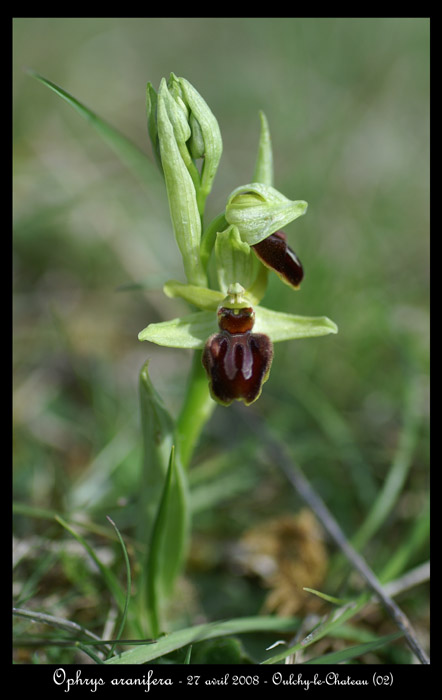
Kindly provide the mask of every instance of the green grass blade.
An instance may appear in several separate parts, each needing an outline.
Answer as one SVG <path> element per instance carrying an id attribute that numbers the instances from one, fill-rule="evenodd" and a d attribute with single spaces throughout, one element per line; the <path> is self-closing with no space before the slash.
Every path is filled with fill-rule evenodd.
<path id="1" fill-rule="evenodd" d="M 72 107 L 95 128 L 98 133 L 120 158 L 141 180 L 145 184 L 149 184 L 160 177 L 158 170 L 145 154 L 125 136 L 78 100 L 62 88 L 32 70 L 27 70 L 28 73 L 54 92 Z"/>
<path id="2" fill-rule="evenodd" d="M 402 633 L 393 633 L 395 634 L 386 635 L 370 642 L 357 645 L 335 652 L 332 652 L 305 662 L 306 665 L 311 664 L 333 664 L 344 663 L 350 660 L 358 657 L 366 653 L 371 652 L 403 636 Z"/>
<path id="3" fill-rule="evenodd" d="M 429 542 L 430 532 L 430 503 L 428 497 L 418 517 L 412 524 L 403 542 L 392 555 L 387 563 L 382 570 L 379 576 L 380 581 L 384 583 L 392 580 L 405 570 L 407 564 L 415 553 L 427 542 Z"/>
<path id="4" fill-rule="evenodd" d="M 412 385 L 409 389 L 406 404 L 406 411 L 404 419 L 404 426 L 400 436 L 398 447 L 389 471 L 384 481 L 383 487 L 377 496 L 363 523 L 351 541 L 354 547 L 359 551 L 381 527 L 394 507 L 400 495 L 412 464 L 412 458 L 415 450 L 421 419 L 419 411 L 421 404 L 419 397 L 419 386 Z"/>
<path id="5" fill-rule="evenodd" d="M 304 590 L 317 596 L 326 601 L 331 603 L 335 605 L 342 606 L 346 604 L 350 601 L 334 597 L 325 593 L 316 590 L 308 587 L 303 587 L 303 591 Z"/>
<path id="6" fill-rule="evenodd" d="M 358 599 L 334 612 L 321 624 L 312 631 L 308 636 L 292 646 L 285 649 L 281 652 L 264 661 L 263 664 L 275 664 L 283 661 L 286 657 L 291 655 L 302 649 L 304 649 L 327 635 L 332 633 L 335 627 L 338 627 L 346 622 L 360 611 L 367 603 L 370 599 L 370 594 L 362 594 Z"/>
<path id="7" fill-rule="evenodd" d="M 146 594 L 147 602 L 147 614 L 149 622 L 150 633 L 154 637 L 158 637 L 160 632 L 161 569 L 162 565 L 164 531 L 167 524 L 167 513 L 169 504 L 171 487 L 174 456 L 174 450 L 172 446 L 168 470 L 162 497 L 153 529 L 149 549 L 147 563 L 147 590 Z"/>
<path id="8" fill-rule="evenodd" d="M 295 618 L 278 618 L 274 616 L 256 616 L 203 624 L 173 632 L 160 638 L 155 642 L 141 646 L 137 646 L 119 655 L 107 660 L 106 664 L 143 664 L 172 652 L 185 646 L 205 640 L 230 635 L 235 635 L 248 632 L 290 632 L 296 630 L 299 625 L 299 620 Z"/>
<path id="9" fill-rule="evenodd" d="M 141 423 L 143 442 L 143 465 L 139 496 L 139 511 L 137 517 L 137 537 L 140 542 L 149 542 L 159 503 L 164 486 L 173 440 L 174 423 L 161 398 L 150 380 L 147 361 L 141 369 L 139 380 L 139 387 Z"/>
<path id="10" fill-rule="evenodd" d="M 91 557 L 99 569 L 108 588 L 115 600 L 120 610 L 123 611 L 125 604 L 125 597 L 121 589 L 118 581 L 109 568 L 103 565 L 87 541 L 78 533 L 61 517 L 57 515 L 54 519 L 67 530 L 84 548 Z"/>
<path id="11" fill-rule="evenodd" d="M 129 558 L 127 553 L 127 549 L 117 526 L 109 516 L 106 516 L 108 521 L 110 522 L 114 529 L 120 542 L 125 560 L 126 572 L 126 597 L 121 619 L 114 643 L 109 653 L 108 657 L 111 657 L 115 648 L 116 644 L 121 637 L 123 630 L 125 626 L 128 612 L 131 594 L 131 574 Z"/>
<path id="12" fill-rule="evenodd" d="M 189 508 L 186 482 L 183 474 L 175 458 L 175 450 L 172 448 L 164 487 L 150 543 L 147 564 L 147 610 L 151 635 L 156 638 L 161 631 L 160 616 L 161 601 L 171 594 L 186 551 L 189 531 Z"/>

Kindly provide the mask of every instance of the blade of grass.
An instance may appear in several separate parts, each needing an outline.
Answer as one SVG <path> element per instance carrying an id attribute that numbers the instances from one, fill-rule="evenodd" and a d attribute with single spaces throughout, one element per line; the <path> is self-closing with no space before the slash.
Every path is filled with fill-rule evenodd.
<path id="1" fill-rule="evenodd" d="M 173 420 L 164 404 L 162 399 L 151 382 L 149 374 L 149 361 L 145 361 L 139 376 L 139 392 L 143 446 L 143 462 L 139 492 L 137 520 L 137 539 L 141 542 L 147 543 L 150 539 L 159 501 L 163 491 L 173 440 Z"/>
<path id="2" fill-rule="evenodd" d="M 167 654 L 190 644 L 227 635 L 234 635 L 249 632 L 274 632 L 291 631 L 297 628 L 299 624 L 299 620 L 295 618 L 277 618 L 273 616 L 257 616 L 203 624 L 173 632 L 160 638 L 156 642 L 150 643 L 146 646 L 138 646 L 108 660 L 105 664 L 143 664 Z"/>
<path id="3" fill-rule="evenodd" d="M 312 382 L 305 377 L 297 381 L 296 399 L 310 414 L 317 423 L 331 444 L 335 445 L 342 461 L 347 467 L 349 477 L 352 481 L 355 492 L 359 502 L 365 508 L 369 506 L 376 497 L 377 488 L 371 472 L 353 434 L 351 428 L 329 398 Z"/>
<path id="4" fill-rule="evenodd" d="M 428 542 L 430 534 L 430 504 L 428 498 L 417 520 L 413 522 L 411 528 L 400 547 L 394 553 L 382 570 L 379 576 L 380 581 L 387 582 L 399 575 L 405 568 L 412 555 L 426 542 Z"/>
<path id="5" fill-rule="evenodd" d="M 303 591 L 304 590 L 313 594 L 328 602 L 329 602 L 335 605 L 342 606 L 351 601 L 348 600 L 340 599 L 308 587 L 303 587 Z"/>
<path id="6" fill-rule="evenodd" d="M 120 610 L 123 611 L 125 604 L 125 597 L 121 589 L 118 581 L 109 568 L 103 565 L 87 541 L 68 524 L 62 517 L 57 515 L 54 519 L 67 530 L 85 549 L 99 569 L 108 588 L 115 600 Z"/>
<path id="7" fill-rule="evenodd" d="M 406 407 L 402 429 L 397 450 L 382 488 L 374 502 L 363 523 L 351 541 L 352 545 L 359 551 L 383 524 L 397 501 L 405 482 L 410 469 L 419 431 L 421 414 L 420 386 L 414 384 L 409 388 L 406 400 Z"/>
<path id="8" fill-rule="evenodd" d="M 362 631 L 355 628 L 353 631 L 346 623 L 364 608 L 369 603 L 373 600 L 371 593 L 365 592 L 353 601 L 344 605 L 338 610 L 334 610 L 323 620 L 303 639 L 292 646 L 286 648 L 278 654 L 264 661 L 264 664 L 278 663 L 296 652 L 306 648 L 326 636 L 341 638 L 358 638 Z M 408 576 L 403 577 L 407 584 L 411 576 L 414 584 L 420 583 L 429 574 L 428 569 L 428 564 L 426 564 L 422 572 L 420 566 L 418 571 L 413 570 Z M 398 581 L 394 593 L 400 593 L 403 588 Z M 330 597 L 332 603 L 336 599 Z M 402 631 L 398 636 L 403 636 Z M 369 640 L 371 643 L 377 640 Z"/>
<path id="9" fill-rule="evenodd" d="M 126 137 L 121 133 L 78 100 L 56 84 L 40 75 L 34 71 L 28 68 L 27 73 L 56 93 L 60 97 L 72 107 L 93 126 L 106 143 L 111 146 L 114 151 L 119 157 L 140 179 L 145 184 L 149 184 L 160 177 L 158 170 L 145 154 Z"/>
<path id="10" fill-rule="evenodd" d="M 108 654 L 108 658 L 112 656 L 116 645 L 122 634 L 126 622 L 131 594 L 131 573 L 129 560 L 126 547 L 118 528 L 112 519 L 108 516 L 106 516 L 108 521 L 110 522 L 116 533 L 121 545 L 125 561 L 126 571 L 126 595 L 124 607 L 114 644 Z"/>
<path id="11" fill-rule="evenodd" d="M 150 631 L 153 637 L 158 637 L 160 632 L 160 613 L 161 577 L 162 559 L 164 555 L 164 531 L 166 526 L 171 489 L 174 457 L 174 448 L 172 446 L 168 469 L 163 492 L 155 523 L 153 529 L 149 549 L 147 564 L 147 612 Z"/>
<path id="12" fill-rule="evenodd" d="M 189 508 L 186 482 L 182 471 L 176 461 L 174 446 L 170 454 L 169 465 L 163 491 L 149 546 L 146 568 L 147 601 L 147 612 L 150 625 L 149 630 L 152 637 L 157 637 L 161 631 L 160 616 L 160 611 L 162 600 L 170 597 L 186 549 L 189 530 Z"/>
<path id="13" fill-rule="evenodd" d="M 85 643 L 90 640 L 93 643 L 105 647 L 108 643 L 102 640 L 96 635 L 80 625 L 70 620 L 49 615 L 45 613 L 18 608 L 13 608 L 13 614 L 19 617 L 25 618 L 36 622 L 46 624 L 52 627 L 65 631 L 79 633 L 84 637 L 83 642 Z M 72 640 L 61 640 L 62 643 L 67 643 L 72 644 Z"/>
<path id="14" fill-rule="evenodd" d="M 292 646 L 286 648 L 279 653 L 263 661 L 262 664 L 275 664 L 281 662 L 288 656 L 292 655 L 318 641 L 327 635 L 332 635 L 335 628 L 341 626 L 359 612 L 367 603 L 370 599 L 370 594 L 362 594 L 359 598 L 333 612 L 308 635 L 303 639 Z"/>
<path id="15" fill-rule="evenodd" d="M 311 664 L 336 664 L 343 663 L 367 653 L 371 652 L 401 637 L 403 633 L 395 633 L 381 637 L 374 641 L 357 645 L 335 652 L 311 659 L 305 662 L 306 665 Z"/>

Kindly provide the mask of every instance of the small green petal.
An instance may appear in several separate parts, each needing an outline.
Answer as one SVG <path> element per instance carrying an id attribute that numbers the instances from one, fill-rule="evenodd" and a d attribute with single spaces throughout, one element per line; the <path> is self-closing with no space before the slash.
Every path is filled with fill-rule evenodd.
<path id="1" fill-rule="evenodd" d="M 184 284 L 174 280 L 170 280 L 164 285 L 163 290 L 166 295 L 171 298 L 181 298 L 199 308 L 203 310 L 211 310 L 215 312 L 225 295 L 221 292 L 203 287 L 192 285 Z"/>
<path id="2" fill-rule="evenodd" d="M 253 331 L 257 333 L 263 333 L 269 336 L 273 342 L 278 342 L 287 340 L 321 336 L 332 333 L 337 333 L 338 329 L 335 323 L 325 316 L 319 317 L 310 317 L 293 315 L 288 313 L 279 312 L 259 306 L 255 307 L 255 323 Z"/>
<path id="3" fill-rule="evenodd" d="M 138 337 L 141 341 L 146 340 L 162 346 L 179 348 L 198 349 L 203 349 L 209 336 L 218 331 L 217 314 L 212 311 L 199 311 L 183 317 L 177 318 L 164 322 L 151 324 L 139 333 Z"/>

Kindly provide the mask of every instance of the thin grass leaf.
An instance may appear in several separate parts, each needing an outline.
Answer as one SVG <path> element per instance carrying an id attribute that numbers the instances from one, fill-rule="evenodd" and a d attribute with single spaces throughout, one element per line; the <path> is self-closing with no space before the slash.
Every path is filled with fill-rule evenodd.
<path id="1" fill-rule="evenodd" d="M 86 639 L 82 640 L 86 645 L 90 643 L 99 646 L 106 647 L 108 643 L 100 638 L 96 635 L 80 625 L 70 620 L 49 615 L 45 613 L 18 608 L 13 608 L 13 615 L 48 625 L 55 628 L 72 633 L 79 634 Z M 50 640 L 44 639 L 44 643 L 65 644 L 73 644 L 72 640 Z M 40 639 L 37 643 L 41 643 Z"/>
<path id="2" fill-rule="evenodd" d="M 145 184 L 149 184 L 153 181 L 158 179 L 159 174 L 156 168 L 146 155 L 125 136 L 78 100 L 56 84 L 40 75 L 35 71 L 28 69 L 28 74 L 35 78 L 53 91 L 71 106 L 84 118 L 92 125 L 107 144 L 111 146 L 114 151 L 119 157 L 140 179 Z"/>
<path id="3" fill-rule="evenodd" d="M 352 481 L 356 496 L 360 504 L 366 508 L 371 506 L 377 494 L 377 487 L 373 478 L 372 473 L 356 440 L 351 427 L 329 397 L 313 382 L 309 380 L 305 375 L 297 379 L 296 399 L 309 413 L 322 430 L 330 442 L 339 452 L 340 459 L 346 464 L 349 477 Z"/>
<path id="4" fill-rule="evenodd" d="M 408 562 L 416 551 L 417 551 L 429 540 L 430 534 L 430 507 L 429 498 L 428 498 L 422 509 L 422 511 L 418 517 L 413 523 L 403 542 L 393 554 L 380 573 L 379 578 L 383 583 L 390 581 L 401 573 L 406 567 Z"/>
<path id="5" fill-rule="evenodd" d="M 56 514 L 55 520 L 67 530 L 85 549 L 99 569 L 103 577 L 103 579 L 107 587 L 113 596 L 120 610 L 123 611 L 125 606 L 125 596 L 117 579 L 108 567 L 104 566 L 86 540 L 78 533 L 60 516 Z"/>
<path id="6" fill-rule="evenodd" d="M 228 635 L 235 635 L 248 632 L 292 632 L 299 626 L 299 620 L 295 618 L 279 618 L 272 616 L 256 616 L 203 624 L 173 632 L 145 646 L 140 645 L 107 660 L 105 664 L 143 664 L 194 643 Z"/>
<path id="7" fill-rule="evenodd" d="M 276 664 L 283 660 L 288 656 L 292 655 L 298 651 L 305 648 L 318 641 L 328 634 L 332 634 L 334 629 L 346 622 L 359 612 L 367 604 L 370 599 L 370 594 L 362 594 L 358 599 L 338 610 L 333 612 L 324 622 L 319 624 L 309 635 L 294 645 L 285 649 L 280 653 L 262 662 L 264 664 Z"/>
<path id="8" fill-rule="evenodd" d="M 151 537 L 147 562 L 147 612 L 152 636 L 157 637 L 161 631 L 160 612 L 162 600 L 170 596 L 186 550 L 189 532 L 189 508 L 186 482 L 183 474 L 175 458 L 175 450 L 172 446 L 168 470 L 161 499 Z"/>
<path id="9" fill-rule="evenodd" d="M 149 363 L 147 360 L 141 370 L 139 380 L 139 388 L 141 419 L 141 425 L 143 441 L 143 461 L 139 497 L 139 511 L 137 517 L 137 537 L 140 542 L 149 542 L 159 503 L 164 486 L 173 440 L 174 421 L 166 408 L 162 399 L 151 382 L 149 374 Z"/>
<path id="10" fill-rule="evenodd" d="M 100 657 L 86 645 L 79 642 L 75 644 L 75 648 L 79 649 L 93 660 L 95 663 L 100 664 L 104 664 L 104 660 Z"/>
<path id="11" fill-rule="evenodd" d="M 304 590 L 317 596 L 326 601 L 331 603 L 335 605 L 342 606 L 346 604 L 351 601 L 334 597 L 324 593 L 308 587 L 303 587 L 303 591 Z"/>
<path id="12" fill-rule="evenodd" d="M 150 542 L 147 564 L 147 611 L 149 622 L 150 630 L 153 637 L 158 637 L 160 632 L 160 582 L 161 580 L 160 571 L 162 564 L 164 531 L 166 524 L 167 514 L 170 496 L 170 490 L 172 479 L 174 448 L 172 447 L 167 474 L 162 497 L 154 525 Z"/>
<path id="13" fill-rule="evenodd" d="M 360 550 L 366 543 L 381 527 L 397 502 L 406 480 L 412 464 L 412 459 L 416 445 L 421 420 L 420 407 L 421 406 L 419 385 L 413 384 L 408 390 L 404 423 L 395 455 L 388 473 L 384 480 L 382 489 L 377 496 L 364 521 L 350 542 L 355 548 Z"/>
<path id="14" fill-rule="evenodd" d="M 373 651 L 403 636 L 403 633 L 393 633 L 395 634 L 386 635 L 377 639 L 377 640 L 357 645 L 335 652 L 311 659 L 305 662 L 306 665 L 311 664 L 335 664 L 344 663 L 352 659 L 362 656 L 362 655 Z"/>
<path id="15" fill-rule="evenodd" d="M 108 521 L 110 522 L 116 533 L 121 545 L 125 561 L 126 571 L 126 594 L 125 603 L 121 619 L 116 636 L 115 641 L 108 655 L 108 658 L 112 656 L 116 645 L 121 636 L 126 623 L 131 594 L 131 574 L 129 558 L 128 556 L 126 547 L 118 528 L 112 519 L 108 516 L 106 516 Z"/>
<path id="16" fill-rule="evenodd" d="M 152 629 L 158 631 L 158 616 L 160 598 L 172 590 L 187 544 L 189 528 L 189 510 L 186 481 L 179 460 L 172 459 L 174 422 L 152 384 L 148 372 L 148 361 L 140 372 L 140 399 L 144 454 L 144 460 L 139 497 L 138 530 L 138 539 L 146 544 L 148 553 L 141 574 L 142 579 L 139 588 L 139 615 L 140 629 L 153 636 Z M 167 510 L 167 518 L 159 511 L 165 498 L 164 506 Z M 167 505 L 170 498 L 170 507 Z"/>

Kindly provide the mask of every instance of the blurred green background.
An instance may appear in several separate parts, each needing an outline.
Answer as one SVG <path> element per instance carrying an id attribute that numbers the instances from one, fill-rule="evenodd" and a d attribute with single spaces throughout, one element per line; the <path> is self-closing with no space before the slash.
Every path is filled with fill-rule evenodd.
<path id="1" fill-rule="evenodd" d="M 181 261 L 174 242 L 163 183 L 154 168 L 149 189 L 139 182 L 84 120 L 64 102 L 25 72 L 28 67 L 58 84 L 128 136 L 151 158 L 145 115 L 145 87 L 148 80 L 156 87 L 171 71 L 190 80 L 218 118 L 224 142 L 223 158 L 208 206 L 208 216 L 220 213 L 231 190 L 251 180 L 259 132 L 258 109 L 265 111 L 271 128 L 275 163 L 275 186 L 289 198 L 308 200 L 309 213 L 286 228 L 290 243 L 304 264 L 305 281 L 296 294 L 272 278 L 264 303 L 268 307 L 309 315 L 327 315 L 339 325 L 339 335 L 277 344 L 272 371 L 259 402 L 253 407 L 291 451 L 350 537 L 361 523 L 389 469 L 410 411 L 416 433 L 407 480 L 393 514 L 368 551 L 370 565 L 387 561 L 422 510 L 428 490 L 429 254 L 429 18 L 21 18 L 13 20 L 14 176 L 14 484 L 16 501 L 36 507 L 80 513 L 102 525 L 106 512 L 130 532 L 141 457 L 137 386 L 139 370 L 148 357 L 153 382 L 173 413 L 180 405 L 190 358 L 188 352 L 161 348 L 137 341 L 137 333 L 149 323 L 178 316 L 186 306 L 162 296 L 162 283 L 171 278 L 184 280 Z M 194 459 L 195 534 L 212 542 L 236 537 L 251 525 L 295 507 L 283 477 L 267 464 L 235 412 L 218 406 Z M 256 613 L 254 598 L 242 597 L 227 575 L 222 600 L 212 594 L 212 615 Z M 47 536 L 48 521 L 20 516 L 15 523 L 18 537 Z M 427 543 L 414 552 L 408 565 L 423 561 L 428 554 Z"/>

